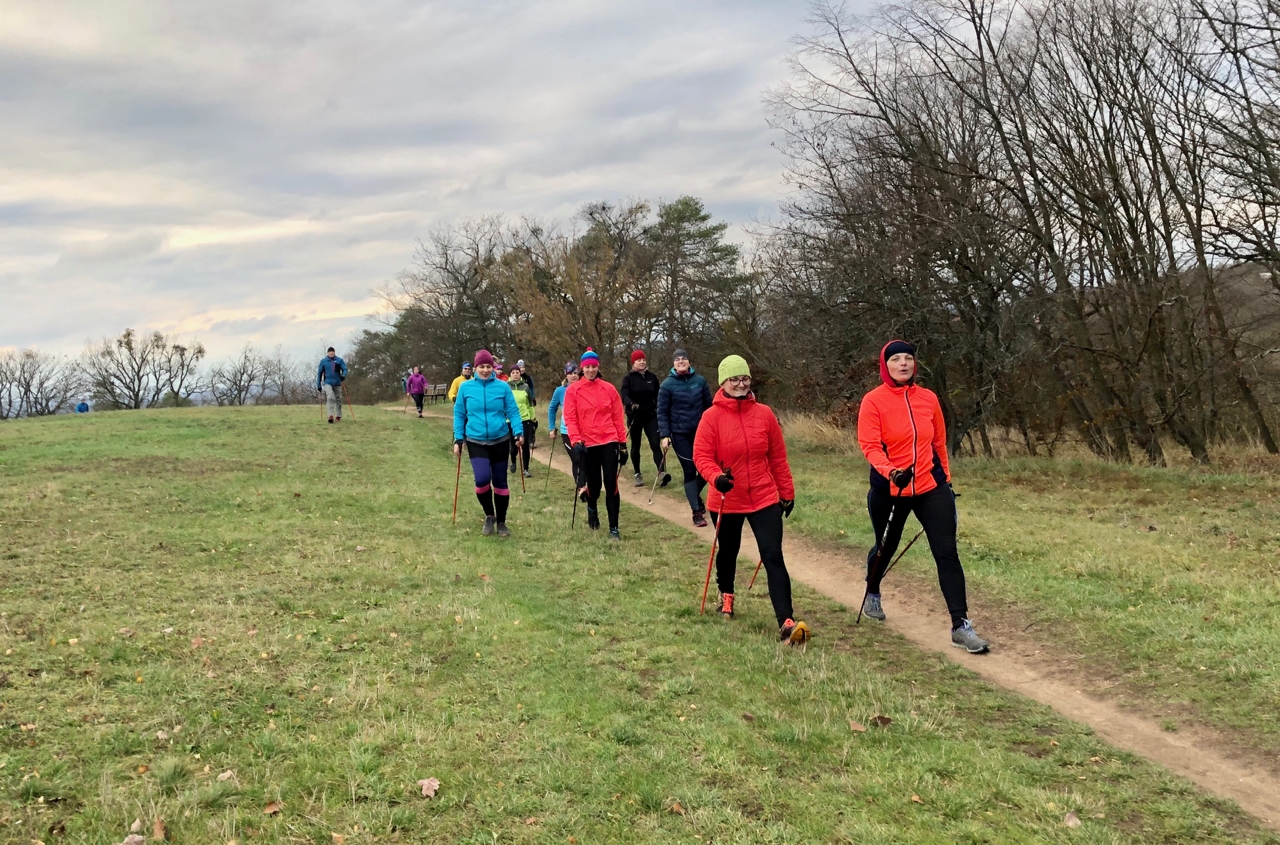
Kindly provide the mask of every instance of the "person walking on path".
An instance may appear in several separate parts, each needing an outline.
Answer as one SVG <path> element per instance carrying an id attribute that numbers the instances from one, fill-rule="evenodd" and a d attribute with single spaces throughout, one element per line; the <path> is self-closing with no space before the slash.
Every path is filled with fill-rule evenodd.
<path id="1" fill-rule="evenodd" d="M 510 497 L 507 476 L 507 464 L 511 435 L 508 420 L 520 420 L 520 412 L 510 386 L 494 377 L 494 358 L 486 349 L 475 353 L 474 364 L 475 376 L 460 386 L 454 408 L 454 455 L 460 455 L 464 444 L 473 470 L 476 495 L 485 514 L 483 533 L 486 537 L 495 533 L 500 537 L 510 537 L 510 532 L 505 523 Z M 517 435 L 517 446 L 523 437 Z"/>
<path id="2" fill-rule="evenodd" d="M 427 385 L 427 379 L 420 373 L 420 368 L 415 366 L 412 371 L 406 382 L 406 394 L 411 397 L 415 404 L 419 418 L 423 417 L 424 396 Z"/>
<path id="3" fill-rule="evenodd" d="M 585 489 L 580 489 L 579 494 L 587 504 L 588 525 L 593 530 L 599 530 L 600 523 L 597 506 L 601 489 L 605 491 L 610 540 L 621 540 L 618 525 L 620 506 L 620 492 L 618 486 L 618 470 L 625 461 L 626 430 L 622 405 L 618 392 L 611 384 L 599 377 L 599 357 L 590 347 L 580 359 L 583 378 L 567 386 L 564 402 L 564 423 L 583 475 Z"/>
<path id="4" fill-rule="evenodd" d="M 886 565 L 893 558 L 909 513 L 914 513 L 924 530 L 936 565 L 940 586 L 951 617 L 953 645 L 975 654 L 989 651 L 989 643 L 976 634 L 968 617 L 965 578 L 956 543 L 958 517 L 947 455 L 945 422 L 936 393 L 915 383 L 917 368 L 915 347 L 905 341 L 895 340 L 883 346 L 878 364 L 882 383 L 862 397 L 858 419 L 858 442 L 870 466 L 870 487 L 866 502 L 876 540 L 867 557 L 867 595 L 861 612 L 874 619 L 885 620 L 880 591 Z"/>
<path id="5" fill-rule="evenodd" d="M 706 527 L 706 510 L 701 494 L 707 483 L 698 473 L 693 461 L 693 443 L 703 413 L 712 406 L 712 393 L 705 378 L 695 372 L 685 349 L 677 349 L 673 356 L 673 365 L 668 376 L 661 382 L 657 404 L 657 424 L 664 453 L 673 449 L 682 469 L 684 491 L 691 508 L 693 524 L 698 527 Z"/>
<path id="6" fill-rule="evenodd" d="M 523 359 L 519 359 L 516 365 L 521 372 L 520 381 L 525 387 L 531 405 L 536 407 L 537 403 L 536 391 L 533 379 Z M 535 414 L 532 420 L 532 426 L 526 433 L 529 449 L 537 449 L 536 434 L 538 426 L 538 421 Z"/>
<path id="7" fill-rule="evenodd" d="M 665 464 L 660 447 L 656 420 L 658 395 L 660 385 L 656 376 L 648 370 L 646 353 L 638 349 L 631 353 L 631 369 L 622 380 L 620 388 L 621 401 L 624 407 L 631 436 L 630 458 L 635 471 L 634 482 L 637 487 L 644 486 L 640 463 L 640 442 L 642 433 L 648 440 L 657 472 L 662 475 L 661 485 L 666 486 L 670 481 L 670 476 L 665 470 Z"/>
<path id="8" fill-rule="evenodd" d="M 794 510 L 794 486 L 781 427 L 770 408 L 757 402 L 751 388 L 749 364 L 740 356 L 730 355 L 721 362 L 718 372 L 720 387 L 700 422 L 694 442 L 693 457 L 698 473 L 711 482 L 707 505 L 718 528 L 719 548 L 715 560 L 719 598 L 718 612 L 730 619 L 734 613 L 734 581 L 743 525 L 750 522 L 764 568 L 781 641 L 794 645 L 806 643 L 810 632 L 806 623 L 794 619 L 790 580 L 783 557 L 783 518 Z"/>
<path id="9" fill-rule="evenodd" d="M 510 420 L 513 430 L 518 436 L 517 440 L 512 442 L 511 451 L 512 471 L 522 471 L 525 478 L 532 477 L 529 468 L 531 446 L 530 441 L 531 432 L 535 425 L 536 412 L 529 395 L 527 386 L 520 377 L 522 371 L 518 366 L 512 368 L 508 382 L 519 410 L 519 417 Z"/>
<path id="10" fill-rule="evenodd" d="M 472 363 L 468 361 L 463 363 L 460 375 L 453 380 L 447 393 L 448 401 L 455 402 L 461 385 L 472 378 L 473 370 Z"/>
<path id="11" fill-rule="evenodd" d="M 558 428 L 556 422 L 557 412 L 563 408 L 564 398 L 568 386 L 577 381 L 581 375 L 576 364 L 570 362 L 565 365 L 564 371 L 565 375 L 561 385 L 554 391 L 548 407 L 548 429 L 554 438 L 557 435 L 570 459 L 575 486 L 580 487 L 585 483 L 582 479 L 578 457 L 572 446 L 568 433 L 567 424 L 562 413 L 560 417 L 560 424 Z"/>
<path id="12" fill-rule="evenodd" d="M 316 385 L 317 391 L 323 391 L 326 399 L 329 423 L 340 422 L 342 411 L 342 384 L 348 374 L 348 370 L 343 359 L 337 356 L 334 347 L 329 347 L 326 352 L 326 356 L 321 359 L 317 372 Z"/>

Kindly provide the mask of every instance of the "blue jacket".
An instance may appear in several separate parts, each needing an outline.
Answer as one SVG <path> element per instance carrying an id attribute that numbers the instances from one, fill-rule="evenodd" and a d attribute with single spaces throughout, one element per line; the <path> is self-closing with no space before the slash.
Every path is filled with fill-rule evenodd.
<path id="1" fill-rule="evenodd" d="M 712 406 L 713 396 L 706 379 L 692 369 L 685 375 L 677 374 L 673 367 L 667 378 L 661 383 L 658 394 L 657 419 L 660 437 L 669 437 L 673 434 L 692 435 L 696 432 L 703 413 Z"/>
<path id="2" fill-rule="evenodd" d="M 348 376 L 348 370 L 342 358 L 338 356 L 331 360 L 326 356 L 321 359 L 317 372 L 316 387 L 320 388 L 322 383 L 337 386 Z"/>
<path id="3" fill-rule="evenodd" d="M 509 385 L 491 375 L 487 380 L 476 376 L 460 385 L 454 407 L 454 439 L 489 444 L 505 441 L 510 435 L 508 420 L 518 423 L 521 419 L 519 408 Z"/>
<path id="4" fill-rule="evenodd" d="M 548 408 L 548 429 L 553 432 L 557 431 L 555 423 L 557 412 L 563 405 L 565 393 L 567 385 L 560 385 L 554 392 Z M 567 435 L 568 431 L 567 424 L 562 420 L 559 432 Z"/>

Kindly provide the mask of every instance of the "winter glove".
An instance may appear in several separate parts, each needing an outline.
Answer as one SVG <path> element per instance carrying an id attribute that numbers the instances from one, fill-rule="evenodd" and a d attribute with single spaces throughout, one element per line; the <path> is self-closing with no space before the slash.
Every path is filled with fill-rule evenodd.
<path id="1" fill-rule="evenodd" d="M 890 478 L 896 486 L 900 489 L 904 488 L 912 482 L 914 475 L 914 468 L 912 467 L 905 470 L 894 470 L 890 472 Z"/>
<path id="2" fill-rule="evenodd" d="M 573 445 L 573 452 L 577 461 L 582 462 L 585 458 L 587 453 L 587 449 L 584 442 L 580 441 Z"/>
<path id="3" fill-rule="evenodd" d="M 783 517 L 789 517 L 794 509 L 795 503 L 794 499 L 781 499 L 779 503 Z"/>
<path id="4" fill-rule="evenodd" d="M 619 452 L 618 457 L 620 466 L 625 466 L 628 462 L 627 450 L 625 444 L 619 443 L 618 448 Z"/>
<path id="5" fill-rule="evenodd" d="M 734 487 L 734 481 L 731 470 L 727 469 L 714 480 L 714 485 L 717 490 L 723 494 L 729 493 Z"/>
<path id="6" fill-rule="evenodd" d="M 630 405 L 630 409 L 633 413 L 639 410 L 639 406 L 640 407 L 638 403 L 633 403 Z"/>

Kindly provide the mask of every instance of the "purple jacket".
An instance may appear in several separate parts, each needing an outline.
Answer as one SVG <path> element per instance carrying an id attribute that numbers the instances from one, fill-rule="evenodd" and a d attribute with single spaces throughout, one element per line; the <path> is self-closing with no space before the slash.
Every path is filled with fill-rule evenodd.
<path id="1" fill-rule="evenodd" d="M 420 374 L 412 374 L 408 377 L 406 392 L 410 394 L 423 394 L 427 385 L 427 381 L 424 375 Z"/>

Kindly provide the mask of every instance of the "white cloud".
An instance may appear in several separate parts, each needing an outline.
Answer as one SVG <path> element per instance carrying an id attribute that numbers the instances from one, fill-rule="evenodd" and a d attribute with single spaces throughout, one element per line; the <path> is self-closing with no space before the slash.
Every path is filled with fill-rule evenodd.
<path id="1" fill-rule="evenodd" d="M 308 352 L 321 342 L 343 343 L 379 305 L 370 294 L 407 265 L 417 238 L 438 222 L 491 213 L 567 218 L 585 201 L 641 196 L 656 199 L 694 193 L 735 224 L 773 208 L 781 193 L 782 160 L 771 147 L 761 94 L 784 76 L 790 37 L 804 29 L 808 0 L 598 2 L 594 0 L 439 2 L 318 0 L 307 4 L 20 0 L 0 5 L 0 96 L 6 120 L 0 150 L 0 344 L 72 351 L 88 340 L 132 326 L 199 335 L 215 355 L 229 354 L 246 341 Z"/>

